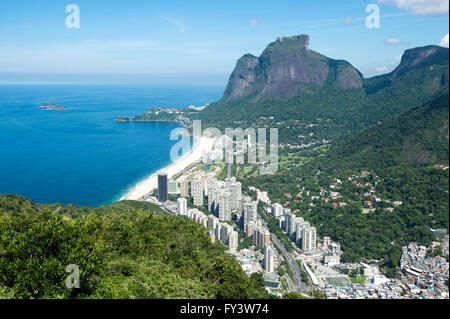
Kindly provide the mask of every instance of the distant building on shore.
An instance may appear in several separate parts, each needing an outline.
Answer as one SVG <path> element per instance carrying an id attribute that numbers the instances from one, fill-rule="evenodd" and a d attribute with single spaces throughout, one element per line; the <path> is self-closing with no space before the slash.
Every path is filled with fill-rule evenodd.
<path id="1" fill-rule="evenodd" d="M 163 173 L 159 174 L 158 175 L 158 201 L 161 202 L 166 202 L 168 199 L 168 183 L 167 174 Z"/>

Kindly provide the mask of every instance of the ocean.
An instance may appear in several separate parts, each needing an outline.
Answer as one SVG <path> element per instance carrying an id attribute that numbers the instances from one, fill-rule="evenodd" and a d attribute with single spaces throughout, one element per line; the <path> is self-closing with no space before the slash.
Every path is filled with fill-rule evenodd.
<path id="1" fill-rule="evenodd" d="M 19 194 L 39 203 L 55 203 L 97 206 L 115 202 L 139 181 L 170 163 L 170 149 L 176 141 L 170 141 L 169 136 L 171 131 L 180 125 L 173 123 L 155 122 L 139 123 L 118 123 L 113 120 L 120 115 L 135 115 L 155 106 L 170 107 L 186 107 L 190 105 L 200 106 L 218 100 L 223 92 L 223 87 L 173 87 L 102 85 L 0 85 L 0 194 Z M 46 102 L 56 103 L 70 109 L 63 111 L 43 110 L 38 107 Z"/>

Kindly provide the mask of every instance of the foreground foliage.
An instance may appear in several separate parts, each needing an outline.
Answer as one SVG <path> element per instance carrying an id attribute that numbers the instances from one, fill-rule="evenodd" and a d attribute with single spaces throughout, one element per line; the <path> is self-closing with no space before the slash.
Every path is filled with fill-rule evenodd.
<path id="1" fill-rule="evenodd" d="M 264 281 L 257 275 L 248 277 L 233 256 L 226 253 L 222 244 L 212 244 L 204 228 L 184 218 L 165 215 L 157 206 L 133 202 L 122 202 L 114 205 L 97 208 L 51 205 L 37 205 L 18 195 L 0 196 L 0 298 L 264 298 L 268 296 L 263 287 Z M 81 287 L 77 289 L 66 289 L 65 282 L 67 276 L 66 267 L 69 263 L 79 265 Z"/>

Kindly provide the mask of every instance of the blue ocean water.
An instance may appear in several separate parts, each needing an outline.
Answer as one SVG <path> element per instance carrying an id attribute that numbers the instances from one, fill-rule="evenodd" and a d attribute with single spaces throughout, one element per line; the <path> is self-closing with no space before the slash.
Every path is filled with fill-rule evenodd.
<path id="1" fill-rule="evenodd" d="M 216 87 L 195 88 L 183 87 L 159 87 L 104 85 L 0 85 L 0 194 L 20 194 L 39 203 L 56 203 L 97 206 L 114 202 L 139 181 L 145 177 L 170 163 L 170 149 L 176 141 L 170 141 L 169 136 L 171 131 L 179 125 L 173 123 L 118 123 L 113 120 L 119 115 L 134 115 L 142 112 L 153 106 L 175 107 L 198 106 L 218 100 L 224 88 Z M 48 101 L 70 108 L 65 111 L 51 111 L 39 109 L 38 106 Z"/>

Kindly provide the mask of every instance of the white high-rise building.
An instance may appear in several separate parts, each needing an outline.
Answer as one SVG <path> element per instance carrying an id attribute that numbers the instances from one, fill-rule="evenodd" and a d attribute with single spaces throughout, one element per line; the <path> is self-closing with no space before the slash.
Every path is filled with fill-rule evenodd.
<path id="1" fill-rule="evenodd" d="M 189 195 L 188 189 L 189 187 L 188 181 L 189 180 L 185 179 L 180 182 L 180 193 L 182 197 L 188 197 Z"/>
<path id="2" fill-rule="evenodd" d="M 234 182 L 230 184 L 231 200 L 231 209 L 242 210 L 242 184 L 239 182 Z"/>
<path id="3" fill-rule="evenodd" d="M 215 208 L 217 200 L 217 193 L 218 191 L 217 186 L 213 186 L 211 185 L 208 189 L 208 210 L 213 213 L 215 213 Z"/>
<path id="4" fill-rule="evenodd" d="M 304 218 L 299 218 L 297 224 L 296 222 L 295 240 L 296 244 L 299 246 L 303 245 L 302 244 L 303 229 L 310 227 L 310 226 L 309 222 L 306 222 L 302 219 Z"/>
<path id="5" fill-rule="evenodd" d="M 217 240 L 221 240 L 221 235 L 220 237 L 221 233 L 222 223 L 218 223 L 215 228 L 214 233 L 216 241 Z"/>
<path id="6" fill-rule="evenodd" d="M 294 213 L 293 215 L 290 219 L 289 232 L 288 234 L 291 239 L 294 238 L 295 238 L 296 226 L 298 222 L 297 218 Z"/>
<path id="7" fill-rule="evenodd" d="M 180 192 L 180 190 L 178 182 L 175 180 L 169 180 L 168 183 L 168 193 L 171 194 L 179 194 Z"/>
<path id="8" fill-rule="evenodd" d="M 238 232 L 233 230 L 228 236 L 228 243 L 227 243 L 230 250 L 236 250 L 238 247 L 239 242 L 238 237 Z"/>
<path id="9" fill-rule="evenodd" d="M 215 216 L 213 215 L 209 215 L 208 217 L 207 226 L 210 230 L 211 232 L 215 232 L 214 231 L 219 223 L 219 219 Z"/>
<path id="10" fill-rule="evenodd" d="M 217 183 L 217 180 L 214 178 L 209 178 L 206 180 L 205 191 L 205 196 L 210 196 L 210 190 L 216 187 Z"/>
<path id="11" fill-rule="evenodd" d="M 259 201 L 263 202 L 267 204 L 270 204 L 270 200 L 267 191 L 263 191 L 257 190 L 257 201 Z"/>
<path id="12" fill-rule="evenodd" d="M 294 216 L 295 218 L 295 216 L 291 211 L 290 209 L 286 208 L 285 210 L 284 208 L 285 226 L 285 230 L 288 236 L 290 236 L 293 232 L 292 225 L 292 221 L 291 221 Z"/>
<path id="13" fill-rule="evenodd" d="M 228 192 L 224 192 L 219 195 L 219 220 L 222 221 L 227 221 L 231 220 L 231 194 Z"/>
<path id="14" fill-rule="evenodd" d="M 232 226 L 225 223 L 221 223 L 220 235 L 220 239 L 223 243 L 227 245 L 228 243 L 228 239 L 230 234 L 234 231 Z"/>
<path id="15" fill-rule="evenodd" d="M 273 250 L 269 245 L 265 245 L 264 250 L 264 268 L 267 273 L 271 273 L 274 272 L 274 254 Z"/>
<path id="16" fill-rule="evenodd" d="M 226 178 L 225 181 L 225 187 L 229 189 L 230 188 L 232 183 L 236 183 L 236 178 L 234 177 L 229 177 L 231 178 Z"/>
<path id="17" fill-rule="evenodd" d="M 304 220 L 302 217 L 298 217 L 294 215 L 294 217 L 292 217 L 290 221 L 291 223 L 290 228 L 291 232 L 290 237 L 294 240 L 296 240 L 297 236 L 298 236 L 297 231 L 297 229 L 298 225 L 304 222 Z"/>
<path id="18" fill-rule="evenodd" d="M 283 206 L 281 204 L 277 203 L 276 203 L 271 206 L 271 212 L 272 216 L 276 217 L 277 218 L 283 215 Z"/>
<path id="19" fill-rule="evenodd" d="M 253 244 L 262 248 L 267 244 L 271 243 L 270 242 L 270 232 L 266 229 L 263 227 L 257 227 L 254 232 L 253 237 Z"/>
<path id="20" fill-rule="evenodd" d="M 248 201 L 250 202 L 245 202 L 243 205 L 243 226 L 245 230 L 246 225 L 257 220 L 257 202 L 253 201 Z"/>
<path id="21" fill-rule="evenodd" d="M 203 204 L 203 190 L 202 183 L 201 179 L 196 179 L 198 180 L 193 180 L 191 183 L 191 195 L 193 198 L 193 204 L 197 206 L 202 206 Z"/>
<path id="22" fill-rule="evenodd" d="M 185 198 L 181 197 L 177 199 L 177 215 L 182 215 L 187 216 L 188 209 L 187 206 L 187 200 Z"/>
<path id="23" fill-rule="evenodd" d="M 256 222 L 249 222 L 245 225 L 244 230 L 247 237 L 252 237 L 256 228 L 257 227 Z"/>
<path id="24" fill-rule="evenodd" d="M 316 228 L 314 227 L 308 227 L 304 229 L 303 228 L 302 241 L 302 250 L 307 251 L 316 250 Z"/>

